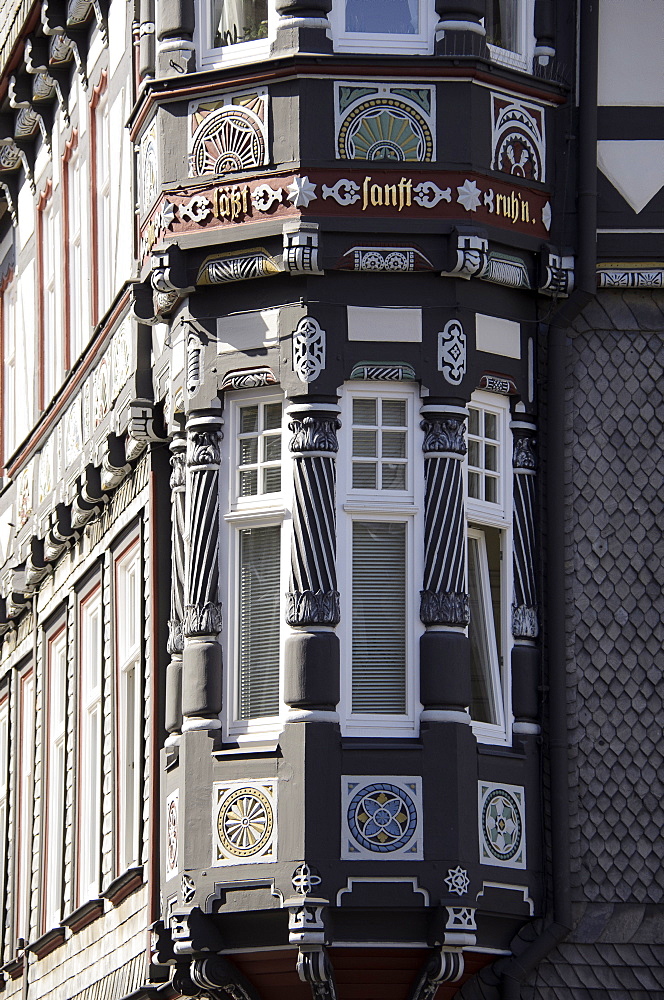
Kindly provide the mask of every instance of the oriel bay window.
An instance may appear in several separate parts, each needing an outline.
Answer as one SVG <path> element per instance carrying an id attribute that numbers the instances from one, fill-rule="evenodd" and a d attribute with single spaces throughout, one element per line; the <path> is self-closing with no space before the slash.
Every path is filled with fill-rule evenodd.
<path id="1" fill-rule="evenodd" d="M 330 15 L 335 46 L 338 50 L 357 51 L 426 53 L 432 51 L 434 29 L 436 20 L 434 5 L 430 0 L 335 0 Z"/>
<path id="2" fill-rule="evenodd" d="M 229 406 L 229 455 L 226 463 L 230 509 L 226 515 L 229 533 L 227 578 L 228 582 L 227 616 L 228 662 L 233 664 L 226 693 L 228 732 L 237 737 L 278 729 L 282 705 L 280 671 L 284 625 L 284 595 L 287 588 L 287 541 L 283 525 L 291 477 L 284 475 L 282 464 L 284 409 L 282 399 L 277 396 L 238 394 Z"/>
<path id="3" fill-rule="evenodd" d="M 273 0 L 198 0 L 197 30 L 204 62 L 234 62 L 254 59 L 268 52 L 268 37 L 273 35 L 277 16 Z"/>
<path id="4" fill-rule="evenodd" d="M 478 738 L 499 741 L 505 738 L 508 689 L 506 677 L 510 646 L 511 544 L 511 455 L 509 443 L 509 410 L 499 397 L 484 393 L 475 393 L 469 405 L 467 444 L 468 585 L 470 604 L 471 687 L 472 693 L 470 712 Z"/>
<path id="5" fill-rule="evenodd" d="M 416 543 L 415 521 L 422 484 L 422 448 L 416 449 L 415 393 L 374 386 L 349 390 L 343 403 L 339 472 L 339 496 L 343 507 L 338 530 L 338 564 L 341 574 L 342 621 L 341 625 L 343 676 L 342 712 L 347 730 L 359 729 L 390 733 L 413 731 L 414 723 L 416 642 L 419 626 L 413 595 L 418 593 L 416 569 L 421 573 L 421 546 Z"/>

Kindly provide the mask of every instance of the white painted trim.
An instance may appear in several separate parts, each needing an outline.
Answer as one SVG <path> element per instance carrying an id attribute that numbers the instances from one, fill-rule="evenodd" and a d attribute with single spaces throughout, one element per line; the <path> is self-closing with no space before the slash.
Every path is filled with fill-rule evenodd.
<path id="1" fill-rule="evenodd" d="M 352 894 L 355 884 L 376 884 L 411 885 L 414 894 L 418 893 L 422 895 L 424 900 L 424 906 L 428 907 L 430 902 L 430 895 L 427 889 L 419 886 L 417 878 L 397 877 L 348 877 L 346 886 L 338 890 L 336 900 L 337 907 L 342 905 L 342 896 L 348 893 Z M 356 942 L 355 947 L 366 947 L 368 942 Z M 392 944 L 383 942 L 383 947 L 392 947 Z M 340 945 L 335 940 L 335 946 Z"/>

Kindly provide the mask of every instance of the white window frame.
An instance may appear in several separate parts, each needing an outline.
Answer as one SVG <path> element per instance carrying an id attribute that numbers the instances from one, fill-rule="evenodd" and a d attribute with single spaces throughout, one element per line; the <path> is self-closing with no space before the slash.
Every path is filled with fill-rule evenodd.
<path id="1" fill-rule="evenodd" d="M 78 611 L 79 633 L 79 712 L 77 770 L 78 786 L 77 831 L 78 854 L 77 863 L 77 904 L 81 905 L 91 899 L 97 898 L 99 893 L 101 850 L 102 748 L 103 724 L 102 711 L 103 669 L 103 610 L 101 581 L 97 581 L 80 597 Z M 96 637 L 90 626 L 96 620 L 97 627 Z"/>
<path id="2" fill-rule="evenodd" d="M 219 47 L 214 47 L 212 39 L 212 0 L 197 0 L 196 11 L 196 21 L 194 39 L 196 50 L 200 55 L 200 68 L 204 69 L 222 66 L 229 66 L 262 61 L 269 57 L 271 45 L 276 37 L 278 18 L 274 0 L 268 0 L 268 34 L 266 38 Z"/>
<path id="3" fill-rule="evenodd" d="M 62 914 L 62 886 L 64 859 L 65 784 L 66 780 L 66 734 L 67 712 L 66 688 L 67 682 L 67 625 L 63 622 L 46 637 L 46 673 L 47 679 L 44 698 L 44 713 L 46 720 L 46 749 L 44 765 L 45 810 L 44 819 L 44 845 L 45 851 L 43 871 L 44 875 L 42 925 L 42 932 L 46 932 L 59 924 Z"/>
<path id="4" fill-rule="evenodd" d="M 468 461 L 464 461 L 464 483 L 467 524 L 467 536 L 478 537 L 485 526 L 499 529 L 502 558 L 500 587 L 501 601 L 500 617 L 501 629 L 501 643 L 500 656 L 503 662 L 493 661 L 488 665 L 491 673 L 491 685 L 499 694 L 499 711 L 500 723 L 496 725 L 477 721 L 472 722 L 473 731 L 480 742 L 504 745 L 510 743 L 512 718 L 511 703 L 511 651 L 513 643 L 511 629 L 512 577 L 512 453 L 509 403 L 507 399 L 491 393 L 476 391 L 468 404 L 469 409 L 475 408 L 493 413 L 497 417 L 498 439 L 500 448 L 498 465 L 499 503 L 475 499 L 468 496 Z M 466 543 L 466 561 L 468 556 Z"/>
<path id="5" fill-rule="evenodd" d="M 338 52 L 349 52 L 383 54 L 424 55 L 434 53 L 435 28 L 438 20 L 435 10 L 434 0 L 418 0 L 418 7 L 420 31 L 415 34 L 377 33 L 347 31 L 345 27 L 346 0 L 334 0 L 329 17 L 334 50 Z"/>
<path id="6" fill-rule="evenodd" d="M 29 903 L 31 888 L 31 865 L 33 846 L 33 787 L 35 744 L 35 679 L 32 667 L 28 667 L 19 678 L 18 717 L 18 737 L 17 746 L 19 757 L 17 769 L 17 820 L 15 832 L 16 858 L 15 883 L 16 890 L 14 936 L 14 944 L 20 938 L 29 939 Z"/>
<path id="7" fill-rule="evenodd" d="M 110 102 L 107 88 L 105 88 L 93 112 L 96 117 L 96 163 L 94 163 L 97 206 L 97 230 L 96 234 L 97 246 L 97 323 L 110 307 L 113 289 L 114 263 L 115 258 L 112 225 L 111 196 L 111 163 L 110 159 L 111 143 Z"/>
<path id="8" fill-rule="evenodd" d="M 41 209 L 41 225 L 40 229 L 42 270 L 41 281 L 41 326 L 43 341 L 43 401 L 45 410 L 62 382 L 64 368 L 63 347 L 63 331 L 59 313 L 60 295 L 60 282 L 56 280 L 57 266 L 56 261 L 60 259 L 59 220 L 56 213 L 52 194 Z"/>
<path id="9" fill-rule="evenodd" d="M 283 688 L 283 653 L 286 636 L 292 631 L 285 621 L 285 593 L 289 590 L 291 533 L 292 461 L 288 448 L 289 433 L 287 427 L 286 397 L 280 392 L 242 390 L 228 397 L 227 412 L 226 457 L 222 462 L 220 496 L 227 498 L 222 527 L 227 543 L 222 546 L 220 578 L 226 581 L 225 621 L 222 635 L 228 668 L 225 672 L 224 705 L 222 716 L 222 730 L 226 739 L 240 743 L 274 738 L 281 730 L 287 710 Z M 240 671 L 240 632 L 239 623 L 240 601 L 240 531 L 245 528 L 278 526 L 281 530 L 280 542 L 279 685 L 279 714 L 267 717 L 252 719 L 239 719 Z M 239 459 L 240 408 L 249 405 L 261 405 L 276 402 L 282 403 L 281 446 L 281 492 L 247 497 L 239 497 L 237 471 Z"/>
<path id="10" fill-rule="evenodd" d="M 517 6 L 517 30 L 518 48 L 513 50 L 492 44 L 488 44 L 489 52 L 493 61 L 510 68 L 528 72 L 532 72 L 532 65 L 536 41 L 534 33 L 534 6 L 535 0 L 513 0 Z"/>
<path id="11" fill-rule="evenodd" d="M 89 301 L 89 284 L 86 263 L 88 259 L 85 237 L 87 222 L 87 196 L 83 179 L 84 165 L 78 144 L 73 148 L 66 166 L 68 173 L 68 217 L 66 221 L 69 250 L 69 287 L 67 291 L 69 304 L 70 363 L 72 367 L 87 345 L 90 336 Z"/>
<path id="12" fill-rule="evenodd" d="M 9 832 L 7 828 L 8 815 L 9 773 L 9 737 L 10 733 L 9 710 L 9 699 L 6 691 L 0 698 L 0 842 L 4 845 L 9 842 Z M 6 913 L 5 902 L 7 863 L 7 852 L 4 848 L 0 853 L 0 907 L 3 913 Z M 4 955 L 6 930 L 3 926 L 0 930 L 0 955 Z"/>
<path id="13" fill-rule="evenodd" d="M 419 398 L 415 386 L 358 381 L 344 386 L 341 395 L 341 429 L 339 439 L 338 484 L 337 559 L 341 605 L 341 620 L 338 630 L 341 647 L 341 663 L 348 666 L 341 672 L 341 693 L 339 709 L 342 735 L 369 735 L 379 737 L 412 737 L 418 733 L 421 707 L 419 700 L 419 638 L 424 630 L 419 617 L 419 597 L 423 572 L 423 546 L 421 540 L 421 515 L 424 508 L 423 437 L 419 424 Z M 352 550 L 354 521 L 382 521 L 406 524 L 406 568 L 405 591 L 406 657 L 405 674 L 406 712 L 402 714 L 352 713 Z M 356 489 L 352 488 L 352 404 L 356 398 L 385 399 L 404 399 L 407 405 L 407 465 L 406 490 Z"/>
<path id="14" fill-rule="evenodd" d="M 143 712 L 144 697 L 142 663 L 142 567 L 140 539 L 135 535 L 114 559 L 115 607 L 116 728 L 117 810 L 116 843 L 118 875 L 140 864 L 140 835 L 142 810 Z"/>
<path id="15" fill-rule="evenodd" d="M 2 362 L 4 367 L 3 378 L 3 440 L 4 450 L 3 461 L 11 455 L 17 445 L 16 422 L 17 376 L 16 351 L 17 309 L 17 295 L 18 283 L 14 275 L 3 292 L 2 304 L 3 334 L 3 357 Z"/>

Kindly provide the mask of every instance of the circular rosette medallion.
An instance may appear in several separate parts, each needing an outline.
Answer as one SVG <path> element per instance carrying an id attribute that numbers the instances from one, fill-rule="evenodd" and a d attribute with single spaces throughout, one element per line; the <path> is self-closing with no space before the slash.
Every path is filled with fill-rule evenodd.
<path id="1" fill-rule="evenodd" d="M 493 856 L 500 861 L 508 861 L 515 857 L 519 850 L 522 838 L 522 823 L 518 804 L 511 794 L 504 789 L 495 789 L 488 794 L 484 803 L 482 819 L 486 847 Z"/>
<path id="2" fill-rule="evenodd" d="M 223 801 L 218 816 L 217 824 L 219 837 L 222 848 L 228 855 L 238 858 L 246 858 L 260 853 L 269 843 L 274 823 L 272 806 L 266 795 L 256 788 L 245 787 L 236 789 Z"/>
<path id="3" fill-rule="evenodd" d="M 380 782 L 365 786 L 358 791 L 351 801 L 348 810 L 348 822 L 351 833 L 362 847 L 373 852 L 387 853 L 399 850 L 405 847 L 414 835 L 417 822 L 417 814 L 415 804 L 409 795 L 401 788 L 389 783 Z"/>

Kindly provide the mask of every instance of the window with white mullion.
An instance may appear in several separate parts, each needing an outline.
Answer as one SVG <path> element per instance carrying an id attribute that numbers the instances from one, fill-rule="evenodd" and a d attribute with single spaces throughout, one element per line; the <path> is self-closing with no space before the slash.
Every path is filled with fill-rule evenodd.
<path id="1" fill-rule="evenodd" d="M 82 175 L 83 167 L 78 148 L 73 151 L 67 167 L 69 174 L 68 231 L 69 259 L 69 302 L 71 353 L 72 365 L 80 355 L 87 343 L 89 331 L 89 316 L 88 285 L 85 279 L 85 259 L 83 241 L 83 215 L 85 203 L 85 195 Z"/>
<path id="2" fill-rule="evenodd" d="M 111 157 L 112 153 L 110 127 L 110 117 L 108 96 L 106 92 L 101 97 L 95 113 L 97 117 L 97 161 L 96 165 L 97 207 L 98 295 L 98 318 L 109 308 L 112 291 L 112 284 L 114 260 L 112 232 L 111 203 Z"/>
<path id="3" fill-rule="evenodd" d="M 57 238 L 57 228 L 52 198 L 43 209 L 41 232 L 42 252 L 42 309 L 43 365 L 44 406 L 47 406 L 57 389 L 62 378 L 63 360 L 61 327 L 58 321 L 57 302 L 56 262 L 59 258 L 56 242 Z"/>
<path id="4" fill-rule="evenodd" d="M 63 626 L 47 639 L 46 658 L 46 674 L 47 682 L 44 713 L 46 720 L 45 787 L 46 807 L 44 816 L 45 844 L 42 931 L 46 931 L 59 924 L 62 914 L 62 894 L 66 760 L 66 697 L 67 651 L 66 630 Z"/>
<path id="5" fill-rule="evenodd" d="M 14 940 L 29 938 L 29 905 L 31 862 L 33 839 L 33 781 L 35 729 L 34 677 L 30 669 L 19 678 L 18 752 L 19 756 L 17 770 L 17 825 L 15 831 L 15 907 Z"/>
<path id="6" fill-rule="evenodd" d="M 467 469 L 467 555 L 470 622 L 468 629 L 471 651 L 471 699 L 470 712 L 476 736 L 483 741 L 502 742 L 507 738 L 506 722 L 510 700 L 509 670 L 511 641 L 510 614 L 512 586 L 512 475 L 508 401 L 494 395 L 477 391 L 469 401 Z"/>
<path id="7" fill-rule="evenodd" d="M 400 387 L 379 386 L 375 384 L 350 388 L 343 404 L 339 468 L 339 495 L 344 512 L 338 523 L 339 567 L 347 566 L 345 579 L 340 580 L 342 603 L 341 639 L 345 651 L 341 660 L 349 665 L 342 678 L 342 709 L 346 731 L 369 731 L 384 735 L 413 732 L 415 722 L 417 637 L 419 633 L 414 597 L 419 592 L 416 581 L 422 559 L 416 544 L 416 492 L 420 487 L 413 461 L 421 456 L 421 447 L 416 447 L 415 394 Z"/>
<path id="8" fill-rule="evenodd" d="M 494 60 L 517 69 L 530 70 L 535 41 L 534 34 L 534 0 L 488 0 L 484 22 L 490 54 Z"/>
<path id="9" fill-rule="evenodd" d="M 226 694 L 226 725 L 231 736 L 241 739 L 276 732 L 283 707 L 281 684 L 281 658 L 286 627 L 284 620 L 284 595 L 288 588 L 288 546 L 290 538 L 284 527 L 286 493 L 290 493 L 290 481 L 283 473 L 284 409 L 279 395 L 247 391 L 238 393 L 231 401 L 228 425 L 229 461 L 222 463 L 222 479 L 226 477 L 230 509 L 226 516 L 229 543 L 224 550 L 225 575 L 229 582 L 226 619 L 230 662 L 235 666 L 228 674 Z"/>
<path id="10" fill-rule="evenodd" d="M 8 767 L 9 745 L 9 720 L 8 699 L 6 695 L 0 700 L 0 843 L 7 844 L 9 840 L 7 827 L 8 811 L 7 807 L 8 797 Z M 0 850 L 0 911 L 5 913 L 6 860 L 7 856 L 7 850 Z M 0 927 L 0 955 L 4 955 L 4 927 Z"/>
<path id="11" fill-rule="evenodd" d="M 198 0 L 197 34 L 199 50 L 203 53 L 203 63 L 221 62 L 228 63 L 247 61 L 268 54 L 270 41 L 275 35 L 277 16 L 274 0 Z"/>
<path id="12" fill-rule="evenodd" d="M 116 560 L 115 567 L 116 724 L 118 781 L 117 826 L 118 874 L 140 863 L 140 845 L 142 742 L 143 705 L 142 650 L 142 578 L 139 540 L 135 539 Z"/>
<path id="13" fill-rule="evenodd" d="M 437 20 L 433 0 L 339 0 L 333 4 L 330 16 L 335 49 L 339 51 L 408 52 L 415 54 L 425 54 L 433 51 L 434 26 Z"/>
<path id="14" fill-rule="evenodd" d="M 16 422 L 17 376 L 16 353 L 16 344 L 17 284 L 14 278 L 5 289 L 2 300 L 2 324 L 4 355 L 2 361 L 4 366 L 3 377 L 3 422 L 4 460 L 12 453 L 17 443 Z"/>
<path id="15" fill-rule="evenodd" d="M 100 867 L 101 761 L 102 739 L 102 611 L 101 588 L 98 586 L 80 602 L 79 617 L 80 656 L 78 786 L 78 902 L 82 903 L 98 896 Z"/>

